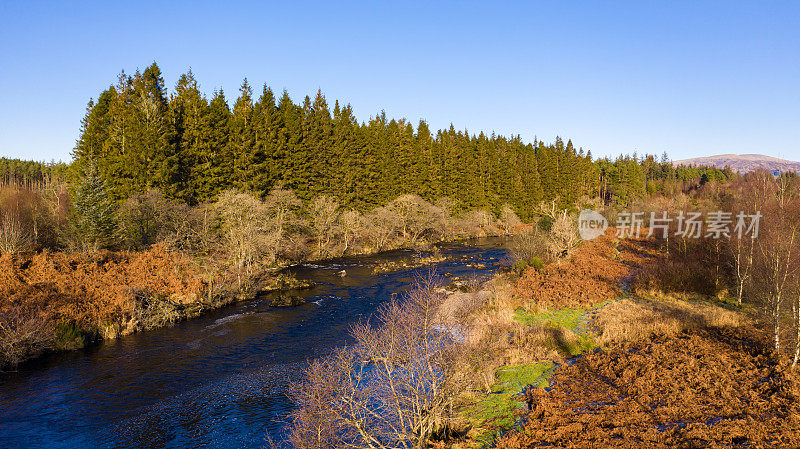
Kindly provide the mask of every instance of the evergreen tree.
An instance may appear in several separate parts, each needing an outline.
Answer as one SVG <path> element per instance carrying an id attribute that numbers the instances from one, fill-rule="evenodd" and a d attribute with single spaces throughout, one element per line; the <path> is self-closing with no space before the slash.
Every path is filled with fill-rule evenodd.
<path id="1" fill-rule="evenodd" d="M 76 191 L 74 209 L 76 216 L 76 231 L 88 249 L 95 250 L 112 247 L 117 238 L 117 227 L 115 203 L 111 198 L 104 180 L 97 170 L 93 163 L 89 163 L 88 168 L 81 178 Z"/>
<path id="2" fill-rule="evenodd" d="M 252 119 L 253 123 L 253 149 L 250 153 L 250 158 L 245 169 L 247 188 L 264 196 L 269 192 L 276 183 L 279 175 L 279 155 L 277 154 L 279 126 L 274 94 L 270 88 L 265 84 L 261 95 L 254 106 Z"/>
<path id="3" fill-rule="evenodd" d="M 203 96 L 191 71 L 181 76 L 172 95 L 168 96 L 159 67 L 155 63 L 129 77 L 122 71 L 116 83 L 89 103 L 73 154 L 76 173 L 96 172 L 107 184 L 108 196 L 116 202 L 155 186 L 168 196 L 192 203 L 212 200 L 226 188 L 249 189 L 263 196 L 276 187 L 291 189 L 304 201 L 321 194 L 335 196 L 343 207 L 365 209 L 384 204 L 402 194 L 415 193 L 432 202 L 446 196 L 455 202 L 457 210 L 480 208 L 499 212 L 507 202 L 522 218 L 532 218 L 539 202 L 559 198 L 559 207 L 570 207 L 584 195 L 626 203 L 646 193 L 668 194 L 697 187 L 702 182 L 720 182 L 735 176 L 732 171 L 705 167 L 674 167 L 666 156 L 593 160 L 591 154 L 558 137 L 551 145 L 536 139 L 528 145 L 518 135 L 507 137 L 457 131 L 451 123 L 450 128 L 433 132 L 423 120 L 415 127 L 405 119 L 388 119 L 384 111 L 364 123 L 358 123 L 350 106 L 335 102 L 332 114 L 322 90 L 295 105 L 285 90 L 278 100 L 265 84 L 257 102 L 246 78 L 231 110 L 221 89 L 209 101 Z M 1 182 L 31 181 L 47 176 L 35 167 L 6 166 L 0 174 Z"/>
<path id="4" fill-rule="evenodd" d="M 241 190 L 246 187 L 247 163 L 253 159 L 255 136 L 253 118 L 254 103 L 252 97 L 252 90 L 246 78 L 245 78 L 240 88 L 240 95 L 236 101 L 229 122 L 228 153 L 230 169 L 230 178 L 227 184 Z"/>

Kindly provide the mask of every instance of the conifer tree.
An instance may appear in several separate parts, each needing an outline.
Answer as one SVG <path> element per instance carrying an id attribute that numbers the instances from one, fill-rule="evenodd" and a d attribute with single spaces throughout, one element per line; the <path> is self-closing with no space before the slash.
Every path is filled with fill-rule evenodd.
<path id="1" fill-rule="evenodd" d="M 221 191 L 231 188 L 250 190 L 263 197 L 274 188 L 291 189 L 304 201 L 322 194 L 336 197 L 343 207 L 365 210 L 384 204 L 403 194 L 415 193 L 430 201 L 448 196 L 456 209 L 485 208 L 498 212 L 507 202 L 522 218 L 531 218 L 539 202 L 560 198 L 560 207 L 568 207 L 583 195 L 601 196 L 605 201 L 627 202 L 647 192 L 685 190 L 702 181 L 717 182 L 735 176 L 730 170 L 692 167 L 673 167 L 667 158 L 643 157 L 593 160 L 591 154 L 558 137 L 551 145 L 537 139 L 526 145 L 518 135 L 507 137 L 456 130 L 452 123 L 449 128 L 433 132 L 423 120 L 415 127 L 405 119 L 390 120 L 383 111 L 365 123 L 359 123 L 350 107 L 336 101 L 332 113 L 321 90 L 295 105 L 285 90 L 278 101 L 266 84 L 256 102 L 247 79 L 243 82 L 232 110 L 220 89 L 209 101 L 203 96 L 191 71 L 181 76 L 171 97 L 167 94 L 160 68 L 154 63 L 131 77 L 122 71 L 117 81 L 88 106 L 73 154 L 76 172 L 87 172 L 90 163 L 107 184 L 108 196 L 117 202 L 153 186 L 162 190 L 166 196 L 192 203 L 213 200 Z M 3 179 L 19 176 L 8 173 Z"/>
<path id="2" fill-rule="evenodd" d="M 105 181 L 91 161 L 80 180 L 76 190 L 74 207 L 76 230 L 87 249 L 94 250 L 111 247 L 117 239 L 117 227 L 115 203 L 110 196 Z"/>
<path id="3" fill-rule="evenodd" d="M 191 204 L 197 203 L 198 197 L 196 180 L 192 178 L 194 168 L 199 162 L 199 157 L 202 151 L 206 120 L 208 112 L 208 103 L 199 90 L 191 69 L 188 73 L 181 75 L 169 104 L 170 119 L 175 135 L 175 141 L 176 153 L 165 160 L 165 184 L 162 188 L 163 193 L 167 196 L 183 200 Z"/>
<path id="4" fill-rule="evenodd" d="M 198 201 L 206 201 L 212 199 L 231 186 L 231 182 L 233 170 L 229 149 L 229 122 L 231 115 L 223 90 L 218 90 L 214 95 L 208 106 L 208 111 L 205 117 L 199 151 L 196 155 L 196 163 L 193 167 L 191 176 L 197 196 Z"/>
<path id="5" fill-rule="evenodd" d="M 250 154 L 250 159 L 245 170 L 247 188 L 264 196 L 269 192 L 276 183 L 279 172 L 279 157 L 277 153 L 279 126 L 274 94 L 270 88 L 265 83 L 260 97 L 254 106 L 252 119 L 253 123 L 253 148 Z"/>

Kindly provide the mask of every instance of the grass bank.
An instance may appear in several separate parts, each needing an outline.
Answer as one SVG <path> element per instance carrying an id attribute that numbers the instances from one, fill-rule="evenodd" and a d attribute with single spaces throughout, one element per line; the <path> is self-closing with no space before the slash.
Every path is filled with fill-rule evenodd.
<path id="1" fill-rule="evenodd" d="M 475 294 L 485 300 L 472 314 L 467 346 L 475 349 L 482 364 L 471 365 L 472 373 L 481 373 L 475 390 L 464 395 L 462 413 L 463 427 L 450 447 L 527 447 L 540 445 L 592 447 L 615 446 L 614 435 L 635 434 L 639 442 L 654 442 L 651 430 L 638 434 L 614 423 L 640 413 L 635 410 L 624 416 L 634 406 L 621 399 L 601 415 L 590 412 L 604 405 L 615 390 L 625 395 L 629 388 L 638 388 L 641 395 L 655 394 L 638 377 L 642 368 L 655 379 L 660 362 L 674 371 L 670 383 L 650 381 L 660 389 L 661 405 L 668 404 L 670 391 L 679 397 L 684 393 L 698 402 L 717 400 L 702 388 L 716 386 L 709 373 L 699 368 L 705 359 L 717 360 L 716 353 L 726 347 L 731 359 L 724 359 L 721 377 L 746 383 L 736 370 L 747 365 L 767 373 L 778 365 L 765 351 L 745 349 L 762 347 L 749 324 L 752 317 L 726 299 L 637 290 L 637 273 L 662 259 L 654 243 L 644 240 L 617 240 L 611 233 L 580 246 L 571 258 L 537 268 L 527 268 L 520 276 L 510 272 L 495 279 Z M 680 412 L 693 416 L 687 408 L 669 408 L 672 421 L 655 418 L 651 429 L 680 429 Z M 693 440 L 680 431 L 657 434 L 670 437 L 673 444 Z M 718 423 L 720 415 L 706 406 L 707 421 Z M 679 377 L 680 373 L 701 376 L 702 382 Z M 673 349 L 676 360 L 689 364 L 687 368 L 668 360 Z M 721 430 L 712 431 L 707 442 L 723 434 Z M 792 390 L 792 383 L 781 383 L 781 391 Z M 465 294 L 453 294 L 463 304 Z M 746 386 L 731 387 L 743 394 Z M 608 372 L 608 364 L 616 366 L 617 371 Z M 779 434 L 787 427 L 774 425 Z M 611 384 L 599 387 L 604 378 Z M 752 441 L 765 441 L 751 434 Z M 688 339 L 691 345 L 678 348 Z M 586 431 L 593 437 L 581 437 Z M 616 431 L 596 430 L 607 427 Z M 632 421 L 645 419 L 640 415 Z M 732 429 L 724 424 L 720 429 Z"/>

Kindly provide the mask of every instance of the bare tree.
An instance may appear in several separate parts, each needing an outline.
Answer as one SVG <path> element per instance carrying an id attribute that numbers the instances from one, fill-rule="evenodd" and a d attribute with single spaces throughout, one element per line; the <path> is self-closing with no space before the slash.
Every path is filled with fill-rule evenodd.
<path id="1" fill-rule="evenodd" d="M 296 212 L 302 205 L 302 201 L 290 190 L 286 190 L 279 188 L 274 188 L 270 192 L 265 201 L 271 212 L 273 222 L 277 229 L 278 234 L 282 237 L 288 228 L 300 224 Z"/>
<path id="2" fill-rule="evenodd" d="M 339 204 L 332 198 L 325 195 L 321 195 L 313 199 L 309 207 L 310 218 L 317 244 L 317 255 L 322 258 L 328 254 L 328 247 L 334 234 L 340 213 L 339 210 Z"/>
<path id="3" fill-rule="evenodd" d="M 452 235 L 453 229 L 455 222 L 453 215 L 456 205 L 455 201 L 448 197 L 441 197 L 436 202 L 436 207 L 438 208 L 441 231 L 444 239 L 449 239 Z"/>
<path id="4" fill-rule="evenodd" d="M 352 243 L 361 232 L 362 229 L 363 219 L 359 212 L 355 210 L 349 210 L 339 215 L 339 225 L 341 229 L 344 246 L 341 254 L 345 254 L 349 249 Z"/>
<path id="5" fill-rule="evenodd" d="M 514 210 L 509 204 L 504 204 L 501 211 L 500 220 L 506 234 L 511 233 L 520 228 L 523 223 Z"/>
<path id="6" fill-rule="evenodd" d="M 352 348 L 336 351 L 330 356 L 310 364 L 303 381 L 294 390 L 294 399 L 298 406 L 294 413 L 290 438 L 297 447 L 306 448 L 336 447 L 381 449 L 403 447 L 424 448 L 434 433 L 449 426 L 453 417 L 453 399 L 462 386 L 456 379 L 452 362 L 456 343 L 435 313 L 445 297 L 436 288 L 437 279 L 431 275 L 419 281 L 403 301 L 393 300 L 379 310 L 376 327 L 366 322 L 355 327 L 353 333 L 356 343 Z"/>
<path id="7" fill-rule="evenodd" d="M 765 212 L 765 229 L 759 231 L 757 271 L 755 278 L 759 292 L 765 296 L 765 303 L 773 320 L 774 332 L 774 348 L 779 351 L 781 347 L 781 317 L 786 291 L 790 286 L 797 269 L 796 263 L 800 253 L 798 246 L 800 242 L 800 226 L 795 217 L 790 216 L 790 210 L 778 202 L 774 202 L 771 208 Z"/>
<path id="8" fill-rule="evenodd" d="M 558 207 L 560 200 L 557 196 L 550 201 L 542 201 L 538 206 L 537 211 L 541 216 L 549 218 L 550 220 L 555 221 L 561 212 Z"/>
<path id="9" fill-rule="evenodd" d="M 387 205 L 387 209 L 393 212 L 400 220 L 400 230 L 405 241 L 409 243 L 414 244 L 425 234 L 435 229 L 437 219 L 440 214 L 433 205 L 429 203 L 417 195 L 406 194 L 399 197 Z"/>
<path id="10" fill-rule="evenodd" d="M 771 173 L 755 171 L 747 174 L 742 182 L 731 187 L 736 193 L 729 209 L 733 216 L 740 214 L 753 215 L 765 210 L 766 204 L 777 195 L 777 186 Z M 742 304 L 745 288 L 752 281 L 756 241 L 752 232 L 749 236 L 742 232 L 733 232 L 730 237 L 727 247 L 734 277 L 736 282 L 736 292 L 738 303 Z"/>
<path id="11" fill-rule="evenodd" d="M 368 213 L 365 217 L 367 228 L 368 238 L 372 243 L 374 251 L 380 251 L 386 248 L 402 226 L 402 218 L 397 214 L 395 210 L 385 207 L 377 207 Z"/>
<path id="12" fill-rule="evenodd" d="M 233 191 L 227 191 L 221 193 L 215 206 L 219 213 L 223 223 L 223 231 L 232 260 L 238 270 L 239 281 L 241 285 L 242 274 L 251 274 L 252 266 L 263 257 L 267 257 L 267 262 L 273 262 L 282 233 L 286 212 L 271 213 L 270 208 L 252 195 Z"/>

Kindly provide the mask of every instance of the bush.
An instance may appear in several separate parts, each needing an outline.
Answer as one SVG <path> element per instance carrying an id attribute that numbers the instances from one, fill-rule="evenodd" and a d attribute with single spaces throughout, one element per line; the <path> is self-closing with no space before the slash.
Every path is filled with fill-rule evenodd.
<path id="1" fill-rule="evenodd" d="M 157 190 L 151 189 L 144 193 L 133 196 L 124 202 L 119 211 L 119 221 L 120 229 L 125 246 L 133 250 L 139 250 L 159 242 L 173 240 L 178 233 L 184 226 L 190 214 L 189 207 L 185 204 L 172 201 L 166 198 Z"/>
<path id="2" fill-rule="evenodd" d="M 44 190 L 37 190 L 14 187 L 0 187 L 0 253 L 17 253 L 45 248 L 54 249 L 58 247 L 63 236 L 67 208 L 69 203 L 66 188 L 62 185 L 53 185 Z"/>
<path id="3" fill-rule="evenodd" d="M 577 227 L 577 219 L 569 215 L 565 212 L 553 221 L 547 241 L 547 250 L 551 259 L 556 259 L 562 257 L 567 257 L 571 254 L 572 250 L 580 244 L 581 240 Z"/>
<path id="4" fill-rule="evenodd" d="M 547 235 L 538 228 L 534 228 L 529 232 L 516 235 L 512 238 L 510 245 L 510 255 L 515 264 L 519 262 L 523 262 L 527 265 L 532 263 L 534 259 L 543 265 L 545 261 L 551 260 L 548 250 Z"/>
<path id="5" fill-rule="evenodd" d="M 18 306 L 11 310 L 0 310 L 0 369 L 9 366 L 14 366 L 26 359 L 39 353 L 46 348 L 48 339 L 52 333 L 52 328 L 39 315 L 38 311 L 30 307 Z"/>
<path id="6" fill-rule="evenodd" d="M 89 334 L 80 328 L 78 326 L 74 320 L 63 322 L 56 324 L 54 344 L 55 349 L 62 350 L 71 350 L 83 348 L 90 340 Z"/>

